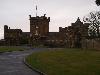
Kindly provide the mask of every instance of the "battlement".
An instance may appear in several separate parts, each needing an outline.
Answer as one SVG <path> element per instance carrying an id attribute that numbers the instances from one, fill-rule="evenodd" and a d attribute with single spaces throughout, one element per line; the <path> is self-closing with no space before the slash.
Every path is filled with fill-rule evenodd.
<path id="1" fill-rule="evenodd" d="M 31 17 L 31 15 L 29 15 L 29 20 L 48 20 L 50 23 L 50 17 L 46 17 L 46 14 L 43 15 L 45 16 L 41 16 Z"/>
<path id="2" fill-rule="evenodd" d="M 62 28 L 64 27 L 59 27 L 59 32 L 67 32 L 65 31 L 69 28 L 66 27 Z"/>
<path id="3" fill-rule="evenodd" d="M 5 31 L 14 32 L 22 32 L 22 30 L 20 29 L 9 29 L 11 28 L 7 26 L 9 25 L 4 25 L 4 29 Z"/>

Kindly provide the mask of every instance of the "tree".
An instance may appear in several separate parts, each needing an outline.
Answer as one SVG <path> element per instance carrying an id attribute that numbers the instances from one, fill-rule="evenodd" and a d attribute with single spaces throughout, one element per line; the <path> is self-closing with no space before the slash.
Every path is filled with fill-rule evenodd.
<path id="1" fill-rule="evenodd" d="M 89 34 L 89 36 L 95 37 L 99 37 L 100 32 L 99 34 L 100 21 L 100 11 L 96 12 L 91 12 L 86 16 L 84 17 L 83 21 L 86 22 L 90 23 L 88 32 Z"/>
<path id="2" fill-rule="evenodd" d="M 95 1 L 97 5 L 98 7 L 100 4 L 100 0 L 98 0 Z"/>

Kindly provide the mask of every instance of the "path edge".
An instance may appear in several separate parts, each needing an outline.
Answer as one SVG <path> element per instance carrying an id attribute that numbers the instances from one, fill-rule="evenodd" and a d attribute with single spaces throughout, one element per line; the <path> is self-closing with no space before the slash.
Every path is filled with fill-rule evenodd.
<path id="1" fill-rule="evenodd" d="M 28 67 L 34 71 L 39 73 L 41 75 L 46 75 L 46 74 L 40 71 L 35 68 L 32 68 L 31 65 L 26 62 L 26 57 L 28 56 L 24 57 L 23 63 Z"/>

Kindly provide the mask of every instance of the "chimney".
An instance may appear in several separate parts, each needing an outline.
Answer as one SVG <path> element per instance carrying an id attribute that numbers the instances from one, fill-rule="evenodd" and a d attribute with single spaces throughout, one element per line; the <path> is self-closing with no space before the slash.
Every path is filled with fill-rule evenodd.
<path id="1" fill-rule="evenodd" d="M 46 14 L 44 14 L 44 16 L 45 18 Z"/>

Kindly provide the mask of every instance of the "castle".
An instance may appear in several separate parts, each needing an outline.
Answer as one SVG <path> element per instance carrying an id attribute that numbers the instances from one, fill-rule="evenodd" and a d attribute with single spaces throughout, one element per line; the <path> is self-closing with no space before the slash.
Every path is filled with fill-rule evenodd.
<path id="1" fill-rule="evenodd" d="M 59 32 L 49 32 L 49 27 L 50 17 L 46 17 L 46 14 L 42 15 L 44 16 L 39 16 L 33 17 L 30 15 L 29 14 L 30 26 L 30 32 L 24 32 L 20 29 L 9 29 L 11 28 L 6 25 L 4 25 L 4 37 L 5 45 L 21 45 L 25 44 L 30 45 L 41 45 L 41 44 L 46 46 L 55 47 L 71 47 L 71 48 L 75 47 L 80 48 L 81 46 L 81 41 L 83 38 L 88 36 L 88 29 L 89 25 L 88 23 L 84 23 L 80 21 L 79 16 L 76 22 L 71 24 L 72 25 L 64 28 L 60 27 L 59 28 Z"/>

